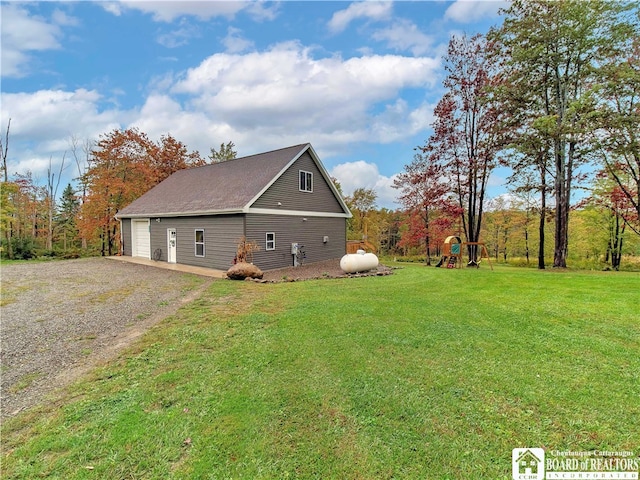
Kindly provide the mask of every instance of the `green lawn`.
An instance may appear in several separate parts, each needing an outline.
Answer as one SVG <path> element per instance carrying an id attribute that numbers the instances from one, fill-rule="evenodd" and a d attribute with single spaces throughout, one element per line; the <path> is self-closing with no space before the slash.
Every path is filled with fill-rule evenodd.
<path id="1" fill-rule="evenodd" d="M 152 330 L 117 362 L 95 372 L 91 378 L 72 387 L 61 401 L 24 414 L 2 426 L 3 478 L 117 479 L 218 478 L 258 479 L 263 478 L 373 479 L 396 478 L 463 479 L 511 479 L 511 449 L 518 447 L 541 447 L 560 450 L 640 450 L 640 277 L 637 273 L 546 271 L 513 268 L 446 270 L 408 264 L 391 276 L 260 285 L 244 282 L 216 281 L 204 296 Z"/>

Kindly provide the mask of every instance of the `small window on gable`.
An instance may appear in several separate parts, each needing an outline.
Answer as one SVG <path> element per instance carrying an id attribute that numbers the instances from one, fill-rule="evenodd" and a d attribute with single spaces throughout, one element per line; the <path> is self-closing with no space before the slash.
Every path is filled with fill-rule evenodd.
<path id="1" fill-rule="evenodd" d="M 313 173 L 301 170 L 299 172 L 299 190 L 305 192 L 313 192 Z"/>
<path id="2" fill-rule="evenodd" d="M 204 257 L 205 255 L 204 229 L 195 229 L 195 257 Z"/>
<path id="3" fill-rule="evenodd" d="M 266 235 L 266 243 L 265 250 L 275 250 L 276 246 L 275 239 L 275 233 L 273 232 L 267 232 Z"/>

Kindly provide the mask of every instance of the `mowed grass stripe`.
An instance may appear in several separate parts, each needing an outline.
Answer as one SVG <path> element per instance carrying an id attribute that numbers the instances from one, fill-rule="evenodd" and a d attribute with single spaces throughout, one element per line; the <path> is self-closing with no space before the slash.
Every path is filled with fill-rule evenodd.
<path id="1" fill-rule="evenodd" d="M 216 281 L 205 295 L 153 329 L 119 361 L 96 371 L 93 377 L 74 386 L 58 408 L 47 405 L 3 425 L 3 474 L 8 478 L 404 478 L 511 478 L 511 449 L 524 446 L 571 450 L 640 450 L 640 325 L 637 305 L 640 275 L 622 273 L 542 272 L 513 268 L 446 270 L 409 265 L 390 276 L 263 285 Z"/>

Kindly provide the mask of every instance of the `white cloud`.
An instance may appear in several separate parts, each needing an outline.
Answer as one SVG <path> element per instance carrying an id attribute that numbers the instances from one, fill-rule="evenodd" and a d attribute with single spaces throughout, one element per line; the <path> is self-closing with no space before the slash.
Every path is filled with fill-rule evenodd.
<path id="1" fill-rule="evenodd" d="M 337 131 L 309 127 L 297 128 L 289 124 L 285 126 L 267 122 L 269 116 L 264 117 L 251 129 L 210 113 L 186 108 L 167 94 L 151 94 L 140 109 L 135 111 L 111 110 L 100 110 L 101 96 L 97 91 L 80 89 L 75 91 L 45 90 L 32 93 L 3 94 L 2 126 L 11 118 L 11 146 L 9 154 L 9 173 L 31 170 L 40 183 L 44 181 L 50 157 L 56 170 L 67 150 L 67 167 L 63 184 L 78 176 L 70 155 L 70 140 L 73 135 L 81 141 L 88 139 L 98 140 L 99 136 L 118 128 L 136 127 L 157 141 L 161 135 L 169 133 L 187 145 L 190 150 L 198 150 L 204 158 L 211 147 L 230 140 L 235 142 L 241 156 L 308 141 L 317 146 L 321 158 L 329 157 L 355 141 L 368 141 L 370 132 L 365 129 L 345 129 Z M 396 208 L 395 199 L 397 192 L 391 187 L 394 179 L 380 174 L 377 165 L 362 161 L 340 164 L 331 170 L 331 174 L 339 179 L 346 194 L 352 194 L 355 188 L 373 188 L 377 193 L 379 207 Z"/>
<path id="2" fill-rule="evenodd" d="M 433 105 L 427 104 L 423 104 L 414 110 L 410 110 L 409 106 L 405 100 L 401 99 L 397 99 L 394 103 L 387 105 L 384 112 L 374 117 L 371 126 L 371 131 L 380 143 L 390 143 L 401 140 L 425 130 L 429 129 L 433 121 Z"/>
<path id="3" fill-rule="evenodd" d="M 253 109 L 275 108 L 279 110 L 302 109 L 334 104 L 338 109 L 347 102 L 353 105 L 360 105 L 393 96 L 399 89 L 432 85 L 435 81 L 435 71 L 439 60 L 424 57 L 412 58 L 392 55 L 359 57 L 344 60 L 338 57 L 313 59 L 311 50 L 292 42 L 278 45 L 266 52 L 255 52 L 244 55 L 216 54 L 206 59 L 197 67 L 188 70 L 181 81 L 173 88 L 175 92 L 199 95 L 211 103 L 209 107 L 241 111 L 249 107 Z"/>
<path id="4" fill-rule="evenodd" d="M 120 3 L 116 1 L 105 1 L 103 2 L 99 2 L 99 5 L 106 11 L 114 15 L 115 16 L 121 16 L 122 12 L 122 9 Z"/>
<path id="5" fill-rule="evenodd" d="M 162 135 L 169 133 L 179 140 L 187 145 L 190 150 L 198 150 L 205 157 L 211 146 L 215 145 L 216 139 L 220 138 L 229 140 L 238 138 L 228 136 L 232 133 L 227 125 L 221 122 L 217 122 L 201 112 L 184 110 L 178 102 L 166 95 L 158 94 L 152 94 L 146 99 L 145 103 L 130 121 L 127 127 L 137 127 L 144 132 L 153 140 L 159 140 Z M 223 141 L 219 139 L 218 144 Z"/>
<path id="6" fill-rule="evenodd" d="M 338 57 L 313 59 L 310 50 L 293 43 L 279 45 L 266 52 L 254 52 L 244 55 L 216 54 L 203 61 L 199 66 L 189 70 L 170 88 L 173 76 L 157 79 L 155 91 L 185 97 L 183 105 L 174 104 L 185 116 L 176 117 L 173 109 L 171 115 L 183 121 L 193 117 L 191 112 L 200 112 L 192 129 L 210 128 L 208 145 L 230 140 L 241 146 L 246 138 L 246 144 L 268 148 L 310 141 L 333 153 L 354 142 L 387 142 L 408 137 L 428 127 L 431 117 L 428 105 L 413 106 L 396 100 L 401 89 L 430 86 L 435 78 L 433 73 L 437 60 L 391 56 L 372 56 L 344 60 Z M 372 110 L 381 106 L 383 112 L 372 117 Z M 153 115 L 155 122 L 164 117 L 160 113 Z M 167 118 L 167 126 L 179 123 Z M 205 150 L 201 139 L 198 149 Z"/>
<path id="7" fill-rule="evenodd" d="M 423 105 L 416 107 L 395 100 L 403 89 L 433 86 L 438 60 L 424 57 L 416 58 L 391 55 L 360 57 L 345 60 L 339 57 L 314 59 L 311 50 L 296 43 L 279 44 L 267 52 L 254 52 L 244 55 L 216 54 L 206 59 L 198 66 L 187 71 L 170 91 L 174 94 L 186 94 L 188 109 L 205 113 L 212 122 L 224 121 L 237 131 L 279 139 L 295 136 L 294 143 L 316 139 L 328 142 L 327 148 L 359 141 L 389 141 L 405 138 L 428 126 Z M 372 120 L 372 112 L 382 107 L 384 111 Z"/>
<path id="8" fill-rule="evenodd" d="M 154 93 L 160 92 L 164 92 L 170 90 L 173 86 L 175 82 L 175 75 L 173 71 L 169 71 L 159 75 L 153 76 L 150 80 L 147 86 L 147 90 Z M 178 60 L 171 57 L 164 58 L 163 56 L 162 60 L 168 62 L 174 62 Z"/>
<path id="9" fill-rule="evenodd" d="M 280 2 L 269 2 L 262 0 L 248 2 L 245 12 L 254 19 L 253 20 L 258 22 L 275 20 L 279 13 L 280 7 Z"/>
<path id="10" fill-rule="evenodd" d="M 351 22 L 359 18 L 364 18 L 376 20 L 383 20 L 389 18 L 392 12 L 392 2 L 364 1 L 351 3 L 348 8 L 335 12 L 328 24 L 329 30 L 333 33 L 338 33 L 345 30 Z"/>
<path id="11" fill-rule="evenodd" d="M 389 177 L 380 174 L 376 164 L 360 160 L 355 162 L 349 162 L 337 165 L 331 169 L 330 175 L 338 180 L 342 188 L 343 193 L 348 196 L 352 194 L 358 188 L 372 189 L 376 192 L 377 196 L 376 202 L 378 206 L 393 209 L 399 207 L 396 203 L 397 190 L 392 187 L 396 175 Z"/>
<path id="12" fill-rule="evenodd" d="M 52 14 L 52 20 L 56 25 L 63 26 L 78 26 L 80 23 L 78 18 L 69 15 L 60 9 L 55 9 Z"/>
<path id="13" fill-rule="evenodd" d="M 117 16 L 121 15 L 124 10 L 129 9 L 138 10 L 152 15 L 153 21 L 164 22 L 170 22 L 177 18 L 185 16 L 192 16 L 202 20 L 208 20 L 215 17 L 233 18 L 239 11 L 246 10 L 255 19 L 272 19 L 275 15 L 274 8 L 267 8 L 259 1 L 257 6 L 255 2 L 233 1 L 180 1 L 127 0 L 119 2 L 109 2 L 102 5 L 105 10 Z"/>
<path id="14" fill-rule="evenodd" d="M 46 184 L 46 175 L 50 160 L 52 165 L 55 165 L 52 170 L 56 172 L 56 178 L 62 158 L 44 157 L 34 155 L 23 157 L 16 165 L 10 164 L 8 168 L 9 174 L 10 177 L 16 173 L 21 175 L 25 175 L 30 172 L 35 185 L 41 185 Z M 65 161 L 67 165 L 69 164 Z"/>
<path id="15" fill-rule="evenodd" d="M 447 19 L 462 23 L 472 23 L 487 18 L 493 18 L 498 16 L 498 12 L 500 8 L 505 8 L 509 5 L 507 1 L 486 0 L 457 0 L 447 8 L 444 17 Z"/>
<path id="16" fill-rule="evenodd" d="M 23 167 L 29 168 L 36 175 L 44 176 L 49 157 L 55 160 L 61 159 L 64 151 L 68 149 L 68 141 L 72 135 L 80 139 L 91 138 L 96 139 L 101 134 L 120 127 L 119 121 L 127 118 L 127 112 L 108 110 L 100 112 L 98 107 L 101 97 L 97 92 L 92 90 L 79 89 L 74 91 L 52 90 L 43 90 L 31 93 L 3 93 L 1 125 L 5 128 L 11 117 L 10 142 L 8 160 L 9 172 L 22 171 Z"/>
<path id="17" fill-rule="evenodd" d="M 431 50 L 433 42 L 433 38 L 421 32 L 413 22 L 405 19 L 400 19 L 391 26 L 374 32 L 373 39 L 380 41 L 386 41 L 388 46 L 398 51 L 409 51 L 417 56 L 425 54 Z"/>
<path id="18" fill-rule="evenodd" d="M 505 185 L 507 181 L 504 175 L 508 175 L 510 170 L 506 170 L 504 167 L 500 167 L 497 169 L 492 171 L 489 177 L 487 184 L 490 187 L 494 187 L 501 186 Z"/>
<path id="19" fill-rule="evenodd" d="M 92 90 L 79 89 L 75 91 L 51 90 L 43 90 L 32 93 L 3 93 L 2 117 L 12 118 L 11 135 L 33 136 L 35 138 L 55 138 L 70 132 L 69 127 L 76 124 L 80 119 L 85 124 L 90 114 L 94 119 L 102 115 L 97 112 L 97 103 L 101 97 L 96 91 Z"/>
<path id="20" fill-rule="evenodd" d="M 427 130 L 431 127 L 435 120 L 434 111 L 436 104 L 423 103 L 416 109 L 410 112 L 408 116 L 408 120 L 409 130 L 412 134 Z"/>
<path id="21" fill-rule="evenodd" d="M 1 54 L 2 76 L 19 78 L 28 75 L 28 64 L 32 58 L 28 52 L 60 49 L 61 46 L 59 40 L 62 34 L 58 25 L 54 24 L 39 16 L 32 15 L 27 9 L 17 4 L 2 2 L 2 24 L 1 35 L 2 45 Z"/>
<path id="22" fill-rule="evenodd" d="M 157 40 L 158 43 L 168 48 L 176 48 L 188 44 L 192 38 L 198 38 L 200 35 L 200 31 L 199 27 L 190 24 L 185 18 L 180 21 L 179 27 L 167 33 L 158 35 Z"/>
<path id="23" fill-rule="evenodd" d="M 244 51 L 248 50 L 254 47 L 254 42 L 247 39 L 241 36 L 242 30 L 230 26 L 227 30 L 227 36 L 222 40 L 222 44 L 225 46 L 227 53 L 240 53 Z"/>
<path id="24" fill-rule="evenodd" d="M 314 144 L 322 158 L 327 159 L 358 143 L 383 143 L 406 139 L 427 128 L 431 120 L 431 105 L 398 99 L 405 89 L 427 89 L 435 84 L 439 62 L 436 58 L 390 55 L 371 55 L 345 59 L 338 56 L 314 58 L 315 50 L 293 41 L 273 46 L 269 51 L 242 54 L 220 53 L 211 56 L 195 67 L 181 73 L 166 72 L 153 78 L 144 90 L 151 93 L 133 110 L 121 110 L 110 103 L 106 91 L 79 89 L 72 91 L 50 89 L 31 93 L 3 94 L 2 125 L 11 117 L 14 161 L 18 158 L 40 165 L 36 160 L 61 155 L 70 136 L 95 139 L 115 128 L 137 127 L 155 141 L 168 132 L 205 157 L 210 147 L 234 140 L 240 156 L 306 142 Z M 381 205 L 391 207 L 396 193 L 391 187 L 392 179 L 379 174 L 374 164 L 368 164 L 374 175 L 366 182 L 354 185 L 377 189 Z M 348 175 L 342 180 L 349 189 Z M 238 31 L 229 29 L 231 35 L 238 35 Z"/>

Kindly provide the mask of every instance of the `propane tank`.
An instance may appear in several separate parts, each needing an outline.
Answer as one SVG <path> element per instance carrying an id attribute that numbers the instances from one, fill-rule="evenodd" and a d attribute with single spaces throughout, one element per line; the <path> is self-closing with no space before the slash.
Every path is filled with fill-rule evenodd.
<path id="1" fill-rule="evenodd" d="M 353 273 L 369 271 L 378 267 L 379 261 L 377 256 L 372 253 L 365 253 L 364 250 L 358 250 L 358 253 L 354 254 L 347 254 L 342 257 L 340 264 L 341 269 L 346 273 Z"/>

